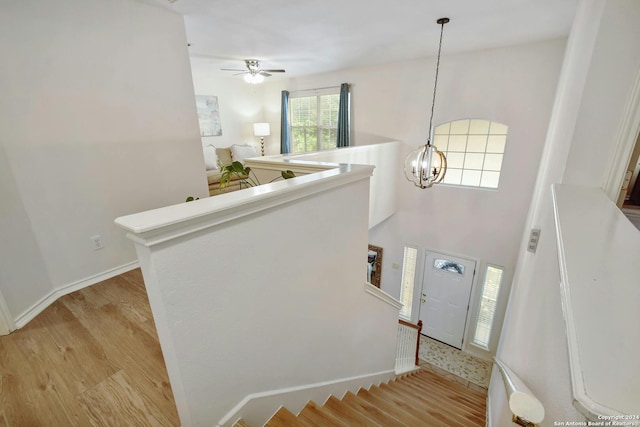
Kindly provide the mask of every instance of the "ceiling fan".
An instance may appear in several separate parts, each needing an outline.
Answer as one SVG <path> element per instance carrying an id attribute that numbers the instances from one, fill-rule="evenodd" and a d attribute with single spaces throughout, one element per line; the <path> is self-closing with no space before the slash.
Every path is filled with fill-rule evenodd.
<path id="1" fill-rule="evenodd" d="M 283 73 L 286 71 L 283 69 L 260 69 L 260 61 L 253 59 L 249 59 L 245 60 L 246 70 L 238 69 L 228 69 L 224 68 L 220 70 L 227 71 L 237 71 L 238 73 L 233 75 L 244 75 L 244 79 L 247 83 L 258 84 L 264 81 L 264 77 L 268 77 L 272 75 L 271 73 Z"/>

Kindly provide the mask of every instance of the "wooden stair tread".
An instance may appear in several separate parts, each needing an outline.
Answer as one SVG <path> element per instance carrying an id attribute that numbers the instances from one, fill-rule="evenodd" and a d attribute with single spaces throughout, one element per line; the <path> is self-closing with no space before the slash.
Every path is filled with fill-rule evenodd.
<path id="1" fill-rule="evenodd" d="M 447 408 L 447 412 L 449 415 L 451 425 L 474 425 L 481 425 L 484 421 L 484 414 L 473 409 L 467 407 L 454 400 L 434 394 L 425 394 L 423 390 L 415 390 L 415 394 L 422 392 L 422 394 L 417 396 L 430 407 L 430 411 L 439 411 L 443 408 Z"/>
<path id="2" fill-rule="evenodd" d="M 405 425 L 393 416 L 371 402 L 369 402 L 362 398 L 350 392 L 347 392 L 341 401 L 349 405 L 361 414 L 375 422 L 377 422 L 385 427 L 404 427 Z"/>
<path id="3" fill-rule="evenodd" d="M 417 390 L 410 385 L 405 383 L 393 383 L 393 391 L 402 396 L 413 405 L 449 426 L 457 426 L 478 425 L 477 419 L 470 420 L 460 414 L 461 409 L 453 401 L 449 401 L 437 397 L 439 392 L 433 392 L 428 389 L 419 389 Z"/>
<path id="4" fill-rule="evenodd" d="M 442 376 L 427 369 L 422 369 L 414 373 L 416 374 L 411 378 L 413 379 L 431 384 L 436 383 L 444 387 L 452 389 L 461 390 L 466 394 L 477 397 L 484 398 L 486 395 L 486 393 L 482 393 L 478 391 L 469 389 L 462 385 L 448 378 Z"/>
<path id="5" fill-rule="evenodd" d="M 394 403 L 421 420 L 426 425 L 448 425 L 446 417 L 439 414 L 432 414 L 429 407 L 418 400 L 414 399 L 411 395 L 401 392 L 397 389 L 386 384 L 381 384 L 379 389 L 386 392 Z"/>
<path id="6" fill-rule="evenodd" d="M 420 398 L 433 401 L 437 401 L 455 406 L 464 411 L 477 412 L 480 414 L 485 414 L 485 407 L 477 401 L 477 397 L 472 396 L 466 392 L 477 393 L 463 387 L 457 383 L 453 383 L 451 389 L 444 388 L 440 388 L 438 393 L 419 393 L 422 391 L 427 390 L 424 384 L 422 384 L 418 381 L 414 382 L 407 382 L 403 385 L 411 388 L 417 392 Z"/>
<path id="7" fill-rule="evenodd" d="M 423 394 L 421 397 L 442 401 L 448 404 L 454 405 L 458 407 L 462 410 L 466 410 L 480 414 L 481 417 L 484 417 L 486 405 L 486 396 L 476 391 L 468 389 L 460 384 L 440 377 L 437 378 L 417 377 L 415 381 L 407 382 L 407 385 L 416 388 L 420 388 L 424 389 L 428 386 L 433 386 L 438 381 L 447 381 L 439 383 L 438 393 Z"/>
<path id="8" fill-rule="evenodd" d="M 311 426 L 343 427 L 348 427 L 348 425 L 342 422 L 329 413 L 323 408 L 319 406 L 311 400 L 300 412 L 298 416 L 303 422 L 305 422 Z"/>
<path id="9" fill-rule="evenodd" d="M 467 389 L 464 385 L 424 369 L 417 371 L 368 389 L 360 389 L 357 393 L 347 392 L 341 400 L 331 395 L 322 407 L 311 401 L 301 410 L 297 417 L 283 407 L 264 425 L 268 427 L 350 427 L 354 426 L 371 427 L 423 427 L 421 426 L 473 427 L 485 424 L 486 394 Z M 245 424 L 236 424 L 237 427 L 249 427 Z"/>
<path id="10" fill-rule="evenodd" d="M 240 419 L 234 423 L 233 427 L 251 427 L 242 419 Z"/>
<path id="11" fill-rule="evenodd" d="M 416 426 L 421 424 L 421 420 L 405 410 L 391 401 L 384 398 L 365 389 L 360 389 L 357 394 L 358 396 L 375 405 L 401 422 L 409 426 Z"/>
<path id="12" fill-rule="evenodd" d="M 326 408 L 333 416 L 337 417 L 351 427 L 359 426 L 366 427 L 377 426 L 384 427 L 361 414 L 353 408 L 347 405 L 340 400 L 333 396 L 330 396 L 322 407 Z"/>
<path id="13" fill-rule="evenodd" d="M 306 427 L 306 424 L 300 421 L 297 417 L 284 407 L 282 407 L 265 423 L 265 427 Z"/>

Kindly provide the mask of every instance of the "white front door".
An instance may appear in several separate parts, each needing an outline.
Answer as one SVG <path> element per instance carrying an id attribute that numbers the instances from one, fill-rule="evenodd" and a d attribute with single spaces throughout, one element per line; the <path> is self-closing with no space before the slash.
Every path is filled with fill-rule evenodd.
<path id="1" fill-rule="evenodd" d="M 468 260 L 436 253 L 429 252 L 426 254 L 425 271 L 422 287 L 419 319 L 423 322 L 422 333 L 432 338 L 460 349 L 462 348 L 462 344 L 475 268 L 475 262 Z"/>

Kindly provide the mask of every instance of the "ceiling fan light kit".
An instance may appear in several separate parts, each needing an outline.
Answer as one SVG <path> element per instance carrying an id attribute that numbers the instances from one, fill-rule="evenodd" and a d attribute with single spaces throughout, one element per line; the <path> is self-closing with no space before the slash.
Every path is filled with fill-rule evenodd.
<path id="1" fill-rule="evenodd" d="M 416 186 L 422 189 L 429 188 L 443 180 L 446 174 L 447 164 L 445 155 L 432 144 L 433 118 L 439 68 L 444 24 L 449 22 L 450 18 L 441 18 L 436 21 L 441 27 L 440 39 L 438 51 L 435 79 L 430 117 L 428 138 L 427 143 L 423 146 L 411 152 L 405 160 L 404 169 L 405 177 Z"/>
<path id="2" fill-rule="evenodd" d="M 263 82 L 264 80 L 264 76 L 260 74 L 253 74 L 247 73 L 246 75 L 245 73 L 243 78 L 245 82 L 252 84 L 259 84 Z"/>
<path id="3" fill-rule="evenodd" d="M 235 75 L 244 75 L 243 79 L 248 83 L 253 84 L 258 84 L 263 82 L 265 77 L 270 77 L 274 73 L 283 73 L 286 71 L 283 69 L 261 69 L 259 60 L 253 59 L 246 59 L 245 62 L 246 70 L 238 69 L 226 69 L 224 68 L 220 70 L 227 71 L 232 71 L 239 72 Z"/>

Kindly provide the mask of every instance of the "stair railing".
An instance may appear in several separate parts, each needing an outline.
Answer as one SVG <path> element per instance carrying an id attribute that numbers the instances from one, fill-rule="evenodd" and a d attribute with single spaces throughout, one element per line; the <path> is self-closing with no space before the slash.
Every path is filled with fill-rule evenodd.
<path id="1" fill-rule="evenodd" d="M 420 333 L 422 329 L 422 321 L 420 320 L 416 326 L 399 318 L 398 328 L 398 332 L 396 352 L 396 359 L 395 370 L 396 374 L 402 374 L 416 369 L 419 364 L 419 355 Z"/>
<path id="2" fill-rule="evenodd" d="M 521 379 L 499 359 L 494 358 L 494 362 L 498 369 L 502 377 L 505 387 L 509 408 L 513 414 L 512 419 L 513 423 L 517 424 L 524 427 L 537 427 L 543 421 L 545 412 L 542 404 L 529 389 Z"/>

